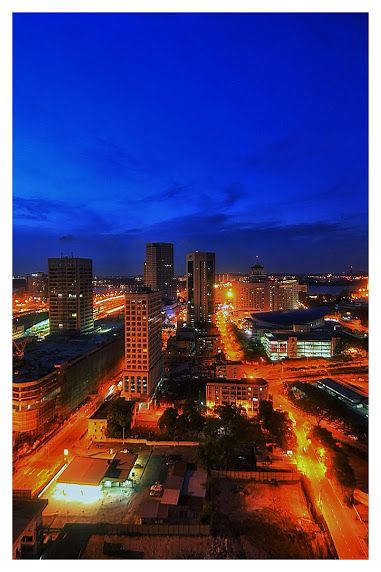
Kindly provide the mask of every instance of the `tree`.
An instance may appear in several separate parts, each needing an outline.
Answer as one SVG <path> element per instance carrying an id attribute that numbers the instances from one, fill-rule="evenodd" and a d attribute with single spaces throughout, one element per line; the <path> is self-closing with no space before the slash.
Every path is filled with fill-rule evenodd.
<path id="1" fill-rule="evenodd" d="M 108 422 L 107 427 L 107 435 L 111 437 L 118 437 L 122 436 L 123 427 L 127 430 L 129 430 L 131 425 L 132 409 L 131 403 L 120 397 L 109 402 L 107 414 L 107 418 Z"/>
<path id="2" fill-rule="evenodd" d="M 158 425 L 161 430 L 165 430 L 169 437 L 173 437 L 176 431 L 178 421 L 179 417 L 179 414 L 177 409 L 171 407 L 166 409 L 158 421 Z"/>
<path id="3" fill-rule="evenodd" d="M 347 417 L 348 411 L 344 403 L 323 390 L 310 383 L 306 383 L 298 382 L 302 389 L 304 396 L 292 400 L 307 413 L 315 417 L 318 427 L 324 419 L 335 420 L 340 419 L 344 419 Z M 292 396 L 292 392 L 290 390 L 290 396 Z"/>
<path id="4" fill-rule="evenodd" d="M 296 438 L 293 429 L 292 423 L 286 411 L 274 411 L 272 402 L 268 401 L 261 401 L 259 407 L 258 417 L 260 421 L 262 421 L 263 426 L 269 433 L 270 439 L 283 449 L 289 448 L 294 449 L 296 442 Z"/>
<path id="5" fill-rule="evenodd" d="M 202 430 L 205 424 L 204 409 L 196 403 L 187 401 L 184 406 L 181 415 L 177 418 L 176 432 L 180 435 L 187 435 L 197 437 Z"/>

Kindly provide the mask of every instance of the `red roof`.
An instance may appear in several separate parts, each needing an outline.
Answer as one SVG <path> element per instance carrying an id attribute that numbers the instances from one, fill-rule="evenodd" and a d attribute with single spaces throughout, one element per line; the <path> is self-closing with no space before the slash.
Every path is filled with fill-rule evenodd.
<path id="1" fill-rule="evenodd" d="M 88 457 L 75 457 L 56 481 L 60 483 L 76 484 L 89 485 L 99 485 L 109 467 L 108 460 L 104 459 Z"/>

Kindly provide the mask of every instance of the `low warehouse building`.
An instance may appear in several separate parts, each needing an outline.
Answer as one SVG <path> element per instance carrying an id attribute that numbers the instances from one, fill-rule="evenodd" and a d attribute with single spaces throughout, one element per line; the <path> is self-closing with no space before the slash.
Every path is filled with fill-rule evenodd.
<path id="1" fill-rule="evenodd" d="M 62 497 L 69 501 L 75 501 L 85 503 L 90 503 L 95 502 L 100 498 L 103 487 L 120 486 L 125 486 L 131 482 L 130 474 L 134 466 L 137 456 L 133 454 L 117 453 L 113 459 L 108 459 L 88 457 L 75 457 L 68 466 L 62 473 L 57 480 L 55 492 L 62 500 Z"/>

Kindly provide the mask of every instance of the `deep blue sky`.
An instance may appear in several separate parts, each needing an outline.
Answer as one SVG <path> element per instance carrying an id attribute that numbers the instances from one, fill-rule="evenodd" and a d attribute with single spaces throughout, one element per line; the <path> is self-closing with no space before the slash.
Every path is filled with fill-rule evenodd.
<path id="1" fill-rule="evenodd" d="M 172 241 L 175 246 L 175 272 L 184 272 L 186 251 L 215 250 L 218 271 L 246 271 L 258 255 L 266 268 L 274 272 L 344 271 L 351 265 L 356 269 L 367 269 L 368 165 L 368 30 L 365 14 L 14 14 L 14 274 L 47 269 L 46 257 L 64 254 L 92 257 L 96 274 L 141 273 L 146 241 Z"/>

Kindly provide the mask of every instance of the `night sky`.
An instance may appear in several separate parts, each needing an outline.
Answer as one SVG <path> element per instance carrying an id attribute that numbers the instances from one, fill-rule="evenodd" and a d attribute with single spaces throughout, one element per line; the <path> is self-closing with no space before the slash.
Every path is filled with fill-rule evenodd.
<path id="1" fill-rule="evenodd" d="M 144 245 L 146 241 L 167 241 L 175 244 L 175 272 L 185 272 L 185 253 L 194 250 L 215 251 L 218 271 L 246 271 L 257 258 L 272 272 L 334 272 L 367 269 L 368 165 L 367 14 L 15 14 L 14 19 L 14 175 L 13 202 L 15 274 L 47 269 L 47 257 L 66 254 L 93 258 L 96 275 L 143 273 Z"/>

